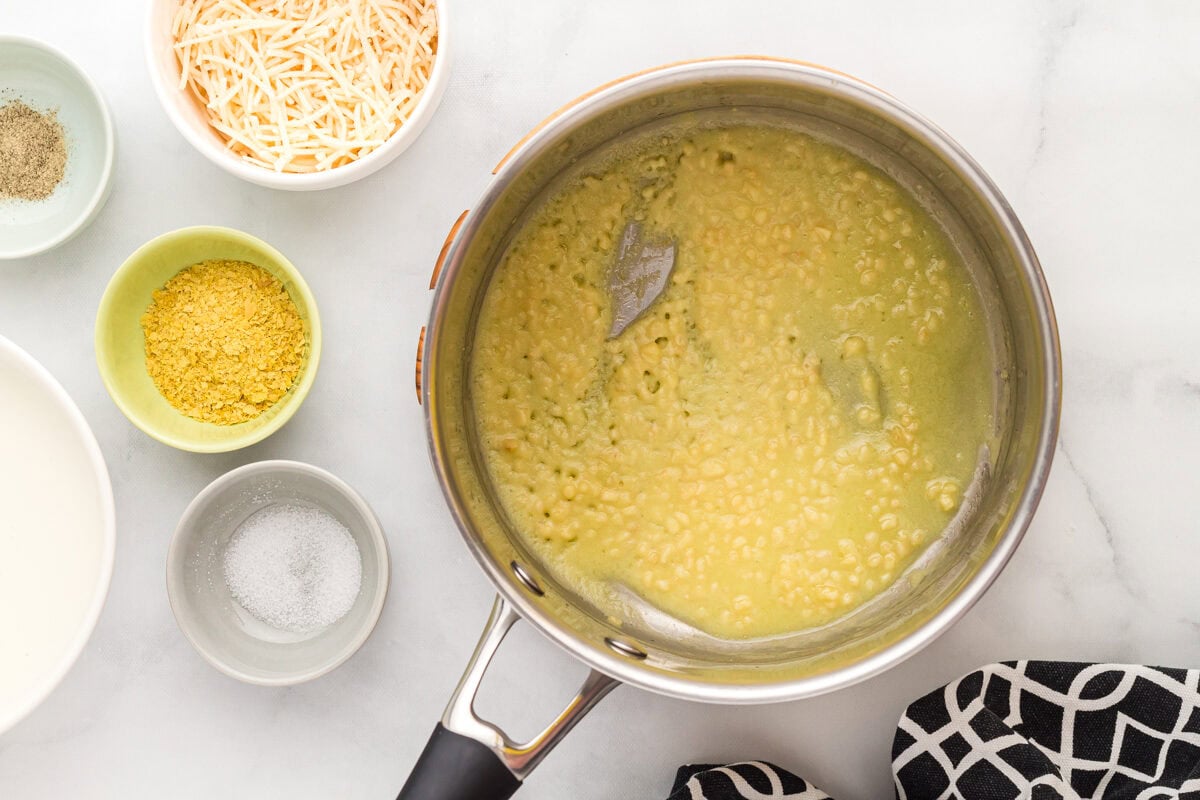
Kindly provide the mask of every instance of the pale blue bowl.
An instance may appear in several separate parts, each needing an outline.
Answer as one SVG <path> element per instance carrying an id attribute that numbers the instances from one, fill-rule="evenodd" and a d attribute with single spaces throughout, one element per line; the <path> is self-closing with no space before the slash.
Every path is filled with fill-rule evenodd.
<path id="1" fill-rule="evenodd" d="M 65 242 L 90 222 L 104 205 L 110 186 L 114 156 L 114 136 L 111 118 L 98 88 L 84 72 L 62 52 L 42 42 L 17 36 L 0 36 L 0 105 L 17 99 L 40 111 L 54 110 L 67 135 L 67 165 L 63 181 L 48 198 L 36 202 L 0 198 L 0 259 L 16 259 L 42 252 Z"/>

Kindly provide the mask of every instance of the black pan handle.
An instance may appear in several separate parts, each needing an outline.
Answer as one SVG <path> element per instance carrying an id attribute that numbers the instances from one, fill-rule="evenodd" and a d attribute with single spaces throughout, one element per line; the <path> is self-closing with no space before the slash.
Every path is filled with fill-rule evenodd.
<path id="1" fill-rule="evenodd" d="M 519 618 L 515 608 L 498 596 L 490 617 L 474 653 L 439 723 L 396 800 L 506 800 L 514 794 L 524 779 L 587 712 L 618 684 L 616 680 L 593 670 L 565 709 L 543 731 L 528 742 L 514 743 L 499 727 L 478 717 L 473 709 L 474 699 L 487 668 L 508 631 Z"/>
<path id="2" fill-rule="evenodd" d="M 489 747 L 473 739 L 448 730 L 439 722 L 396 800 L 508 800 L 520 786 L 521 782 Z"/>

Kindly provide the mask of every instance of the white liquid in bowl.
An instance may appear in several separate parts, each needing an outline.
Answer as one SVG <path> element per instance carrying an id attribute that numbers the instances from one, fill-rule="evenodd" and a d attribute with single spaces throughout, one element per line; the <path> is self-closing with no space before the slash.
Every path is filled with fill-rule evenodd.
<path id="1" fill-rule="evenodd" d="M 95 625 L 111 576 L 114 542 L 112 495 L 107 472 L 95 441 L 81 414 L 53 378 L 27 355 L 0 336 L 0 733 L 12 725 L 48 695 L 74 662 Z"/>

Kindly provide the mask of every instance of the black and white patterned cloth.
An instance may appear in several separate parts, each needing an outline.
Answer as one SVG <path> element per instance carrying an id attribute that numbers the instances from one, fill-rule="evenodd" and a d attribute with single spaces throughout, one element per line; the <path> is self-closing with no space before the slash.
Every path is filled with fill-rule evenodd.
<path id="1" fill-rule="evenodd" d="M 1200 800 L 1200 671 L 1130 665 L 1019 661 L 990 665 L 969 674 L 913 702 L 901 718 L 893 743 L 893 771 L 897 800 Z M 791 773 L 761 761 L 727 765 L 681 767 L 669 800 L 830 800 L 829 796 Z"/>
<path id="2" fill-rule="evenodd" d="M 677 773 L 673 790 L 668 800 L 739 800 L 753 798 L 757 800 L 770 800 L 774 798 L 787 798 L 791 800 L 832 800 L 829 796 L 797 776 L 765 762 L 751 761 L 720 766 L 704 765 L 690 765 L 681 767 Z"/>

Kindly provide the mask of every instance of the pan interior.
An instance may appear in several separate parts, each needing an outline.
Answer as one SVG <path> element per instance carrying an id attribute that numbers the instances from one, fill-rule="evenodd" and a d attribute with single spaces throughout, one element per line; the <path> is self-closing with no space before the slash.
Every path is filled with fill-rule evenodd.
<path id="1" fill-rule="evenodd" d="M 677 77 L 642 83 L 588 106 L 576 119 L 550 128 L 508 166 L 475 213 L 450 260 L 437 305 L 430 354 L 431 402 L 434 448 L 454 511 L 480 561 L 505 593 L 555 627 L 556 638 L 598 666 L 615 659 L 605 640 L 627 641 L 648 655 L 635 664 L 640 673 L 665 673 L 687 684 L 729 685 L 780 682 L 814 676 L 862 660 L 921 626 L 953 599 L 1003 539 L 1032 473 L 1045 421 L 1041 412 L 1049 386 L 1034 298 L 1037 291 L 1020 260 L 1019 244 L 967 174 L 915 130 L 878 107 L 878 102 L 827 82 L 797 81 L 768 69 L 734 76 Z M 620 606 L 619 619 L 555 577 L 526 547 L 499 504 L 478 446 L 468 374 L 475 326 L 488 281 L 515 232 L 546 197 L 594 160 L 656 130 L 762 123 L 790 127 L 844 147 L 892 176 L 939 222 L 967 266 L 982 302 L 995 365 L 993 432 L 976 478 L 952 524 L 887 591 L 833 623 L 784 635 L 753 639 L 722 639 L 693 628 L 616 586 L 612 600 Z M 543 592 L 531 592 L 511 569 L 516 561 Z"/>

